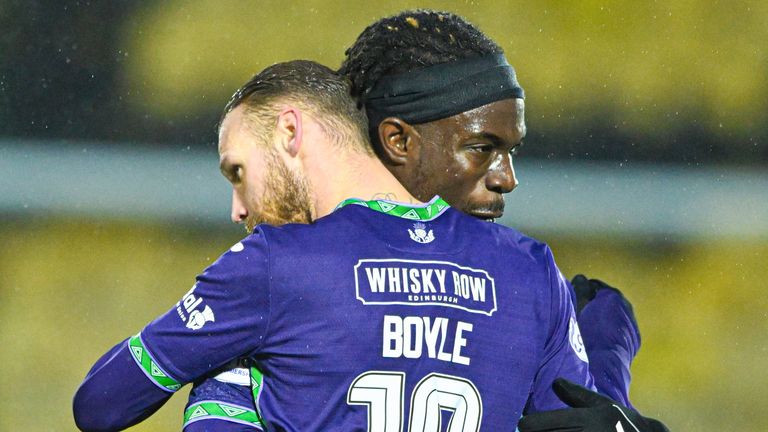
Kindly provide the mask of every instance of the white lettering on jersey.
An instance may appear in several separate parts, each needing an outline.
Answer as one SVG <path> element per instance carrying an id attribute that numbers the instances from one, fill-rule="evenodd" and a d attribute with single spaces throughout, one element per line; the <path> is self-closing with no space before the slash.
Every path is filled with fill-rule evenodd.
<path id="1" fill-rule="evenodd" d="M 250 371 L 246 368 L 242 368 L 236 367 L 223 372 L 213 377 L 215 380 L 226 383 L 229 383 L 242 386 L 251 386 L 250 375 Z"/>
<path id="2" fill-rule="evenodd" d="M 426 353 L 429 358 L 433 358 L 443 361 L 466 365 L 470 365 L 470 358 L 462 354 L 462 350 L 467 344 L 465 333 L 473 331 L 473 324 L 457 321 L 454 328 L 453 348 L 445 352 L 445 344 L 448 337 L 449 319 L 438 317 L 434 318 L 411 316 L 404 317 L 385 315 L 383 325 L 383 333 L 382 356 L 388 358 L 403 358 L 418 359 L 424 355 L 424 348 L 426 344 Z"/>
<path id="3" fill-rule="evenodd" d="M 198 306 L 202 303 L 203 299 L 194 295 L 195 290 L 197 285 L 195 284 L 182 298 L 182 300 L 177 303 L 176 307 L 177 313 L 182 320 L 182 321 L 186 322 L 186 327 L 196 331 L 201 328 L 208 322 L 215 322 L 215 317 L 213 311 L 207 304 L 202 310 L 197 310 Z"/>
<path id="4" fill-rule="evenodd" d="M 472 298 L 473 301 L 480 302 L 485 302 L 486 284 L 485 286 L 486 280 L 485 278 L 470 276 L 452 271 L 452 274 L 454 282 L 454 295 L 463 297 L 464 299 L 468 299 Z"/>
<path id="5" fill-rule="evenodd" d="M 365 271 L 371 291 L 377 293 L 412 293 L 417 294 L 426 293 L 446 293 L 445 278 L 446 274 L 446 270 L 436 269 L 420 269 L 396 267 L 366 267 Z"/>
<path id="6" fill-rule="evenodd" d="M 495 285 L 494 280 L 487 271 L 459 265 L 451 262 L 390 259 L 362 259 L 354 266 L 357 299 L 366 305 L 379 305 L 396 304 L 414 306 L 436 305 L 461 309 L 466 311 L 490 316 L 497 310 Z"/>

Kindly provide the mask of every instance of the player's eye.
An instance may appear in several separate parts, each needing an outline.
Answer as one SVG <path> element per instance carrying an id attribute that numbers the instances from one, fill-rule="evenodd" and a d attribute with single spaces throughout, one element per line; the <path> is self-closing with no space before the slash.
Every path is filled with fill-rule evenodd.
<path id="1" fill-rule="evenodd" d="M 241 179 L 242 175 L 242 166 L 234 164 L 236 165 L 231 165 L 222 170 L 225 177 L 232 183 L 239 183 Z"/>
<path id="2" fill-rule="evenodd" d="M 478 143 L 474 144 L 471 144 L 467 146 L 469 150 L 475 152 L 484 153 L 493 151 L 494 147 L 494 145 L 489 143 Z"/>
<path id="3" fill-rule="evenodd" d="M 231 177 L 232 181 L 239 182 L 242 178 L 243 170 L 242 166 L 238 165 L 234 165 L 231 169 Z"/>

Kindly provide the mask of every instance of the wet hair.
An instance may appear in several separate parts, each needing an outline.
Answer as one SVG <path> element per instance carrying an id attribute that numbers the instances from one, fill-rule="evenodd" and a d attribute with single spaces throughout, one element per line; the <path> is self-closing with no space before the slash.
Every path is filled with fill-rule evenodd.
<path id="1" fill-rule="evenodd" d="M 349 79 L 353 96 L 361 107 L 365 102 L 365 98 L 382 76 L 410 71 L 428 66 L 491 54 L 502 54 L 503 50 L 493 41 L 472 24 L 461 17 L 452 13 L 429 10 L 404 11 L 397 15 L 381 19 L 367 27 L 358 37 L 354 44 L 346 50 L 346 58 L 339 69 L 339 73 Z"/>
<path id="2" fill-rule="evenodd" d="M 311 114 L 332 142 L 347 147 L 351 146 L 370 154 L 370 147 L 367 142 L 367 119 L 364 113 L 350 97 L 350 87 L 347 80 L 329 68 L 313 61 L 303 60 L 295 60 L 269 66 L 254 76 L 245 84 L 235 92 L 225 107 L 219 125 L 225 116 L 234 109 L 243 104 L 246 108 L 247 120 L 252 131 L 264 141 L 271 135 L 278 110 L 283 103 L 290 103 Z"/>

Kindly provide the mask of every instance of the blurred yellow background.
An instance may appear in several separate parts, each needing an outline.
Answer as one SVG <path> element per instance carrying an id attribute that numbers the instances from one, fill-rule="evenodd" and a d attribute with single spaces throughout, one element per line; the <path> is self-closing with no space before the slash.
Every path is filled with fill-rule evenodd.
<path id="1" fill-rule="evenodd" d="M 122 33 L 126 51 L 124 88 L 145 90 L 126 97 L 139 111 L 170 117 L 210 106 L 211 101 L 223 101 L 249 76 L 274 62 L 302 58 L 314 59 L 332 67 L 340 65 L 345 48 L 352 44 L 362 29 L 377 18 L 417 7 L 451 11 L 468 18 L 502 46 L 526 90 L 529 125 L 548 130 L 606 115 L 623 131 L 651 139 L 665 136 L 665 128 L 688 122 L 703 123 L 708 134 L 753 146 L 750 135 L 767 120 L 768 104 L 768 24 L 768 2 L 754 1 L 711 2 L 704 0 L 681 0 L 664 2 L 610 1 L 431 1 L 341 2 L 318 0 L 290 3 L 275 0 L 254 2 L 206 0 L 191 2 L 176 0 L 151 5 L 139 11 L 136 18 L 127 22 Z M 642 144 L 663 147 L 669 143 L 649 141 Z"/>
<path id="2" fill-rule="evenodd" d="M 315 0 L 301 2 L 261 1 L 144 1 L 128 15 L 119 17 L 114 51 L 120 96 L 108 101 L 139 118 L 158 119 L 158 125 L 197 123 L 198 113 L 218 113 L 231 93 L 259 69 L 278 61 L 307 57 L 338 67 L 346 49 L 367 24 L 382 16 L 418 6 L 450 10 L 468 18 L 504 47 L 526 90 L 529 129 L 533 137 L 565 131 L 580 131 L 561 145 L 571 149 L 591 140 L 594 123 L 634 138 L 633 145 L 671 156 L 689 151 L 677 139 L 689 129 L 697 131 L 686 144 L 695 149 L 700 136 L 722 145 L 710 159 L 727 158 L 728 170 L 741 171 L 746 164 L 765 172 L 765 138 L 768 127 L 768 2 L 684 0 L 661 2 L 611 1 L 430 1 L 346 2 Z M 243 234 L 225 223 L 227 208 L 221 208 L 221 224 L 193 224 L 186 218 L 173 223 L 116 217 L 72 216 L 65 212 L 0 211 L 0 362 L 3 366 L 0 390 L 0 430 L 58 431 L 75 429 L 70 409 L 73 393 L 93 362 L 116 342 L 132 334 L 179 299 L 199 272 Z M 541 227 L 530 233 L 551 244 L 564 274 L 586 273 L 621 288 L 635 306 L 644 342 L 633 369 L 632 398 L 641 412 L 664 420 L 672 431 L 767 431 L 768 345 L 768 237 L 764 231 L 748 237 L 657 237 L 553 231 Z M 138 431 L 180 430 L 186 388 L 155 416 L 134 429 Z M 0 0 L 0 15 L 12 5 L 27 4 Z M 601 148 L 622 160 L 622 150 L 608 146 Z M 0 103 L 7 82 L 0 73 Z M 0 131 L 9 118 L 0 110 Z M 604 158 L 593 149 L 586 157 Z M 754 200 L 768 201 L 768 192 Z M 124 128 L 143 129 L 130 122 Z"/>

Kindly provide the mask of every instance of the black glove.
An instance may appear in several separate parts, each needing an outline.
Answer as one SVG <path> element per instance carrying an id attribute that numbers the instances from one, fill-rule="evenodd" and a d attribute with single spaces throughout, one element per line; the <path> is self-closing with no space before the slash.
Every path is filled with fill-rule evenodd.
<path id="1" fill-rule="evenodd" d="M 613 287 L 598 279 L 588 279 L 584 274 L 577 274 L 571 281 L 576 297 L 576 312 L 578 317 L 590 301 L 594 300 L 599 290 L 610 290 L 618 294 L 626 307 L 632 320 L 636 322 L 632 306 L 629 302 L 618 289 Z"/>
<path id="2" fill-rule="evenodd" d="M 557 378 L 553 384 L 553 390 L 560 399 L 572 408 L 536 413 L 523 417 L 518 426 L 519 432 L 669 432 L 668 428 L 662 423 L 657 420 L 641 416 L 638 412 L 623 406 L 604 396 L 561 378 Z"/>
<path id="3" fill-rule="evenodd" d="M 599 286 L 596 284 L 591 284 L 589 279 L 583 274 L 575 275 L 571 281 L 576 297 L 576 312 L 578 316 L 587 304 L 589 302 L 595 298 Z"/>

